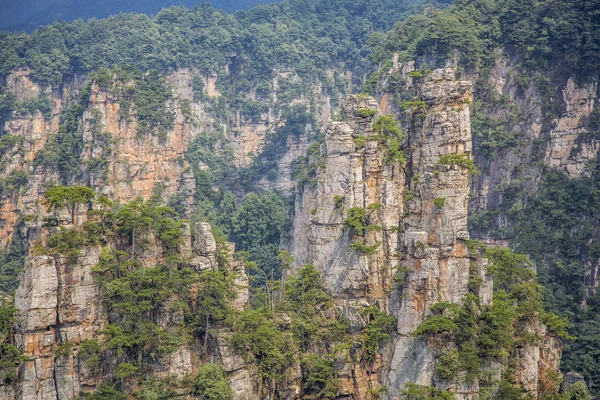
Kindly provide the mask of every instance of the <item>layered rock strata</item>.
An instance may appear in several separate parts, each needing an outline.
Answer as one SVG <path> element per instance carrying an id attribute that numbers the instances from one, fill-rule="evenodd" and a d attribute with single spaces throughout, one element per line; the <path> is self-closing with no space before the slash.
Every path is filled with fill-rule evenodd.
<path id="1" fill-rule="evenodd" d="M 484 282 L 478 293 L 484 304 L 491 301 L 493 284 L 485 270 L 486 260 L 472 261 L 466 246 L 469 235 L 467 228 L 468 204 L 470 193 L 469 170 L 459 163 L 443 162 L 445 156 L 471 159 L 472 143 L 469 104 L 472 100 L 472 83 L 456 79 L 453 68 L 436 70 L 418 80 L 407 76 L 414 69 L 411 65 L 396 67 L 406 75 L 406 90 L 416 95 L 407 112 L 397 112 L 397 119 L 403 121 L 404 139 L 407 159 L 405 165 L 390 160 L 377 132 L 373 128 L 374 115 L 380 110 L 374 99 L 361 96 L 352 97 L 344 109 L 347 117 L 346 122 L 332 123 L 322 147 L 316 186 L 306 186 L 297 193 L 293 237 L 290 248 L 298 266 L 310 261 L 321 270 L 338 311 L 350 320 L 353 333 L 367 325 L 359 310 L 374 305 L 396 316 L 398 324 L 393 340 L 382 348 L 376 362 L 370 367 L 351 365 L 342 368 L 340 375 L 347 394 L 359 399 L 367 399 L 371 391 L 386 386 L 383 398 L 396 399 L 406 382 L 435 386 L 454 392 L 459 400 L 478 398 L 478 381 L 467 384 L 456 384 L 440 381 L 436 373 L 437 348 L 423 338 L 415 338 L 413 333 L 429 313 L 430 307 L 439 302 L 461 303 L 467 291 L 470 272 L 474 267 Z M 546 377 L 557 371 L 560 349 L 549 337 L 542 345 L 521 349 L 517 378 L 530 395 L 536 396 Z M 357 239 L 345 222 L 351 208 L 366 209 L 367 225 L 381 227 L 367 232 L 361 242 L 370 248 L 367 254 L 349 246 Z M 395 109 L 388 96 L 383 96 L 382 108 L 391 112 Z M 545 338 L 545 326 L 531 327 L 538 334 Z"/>
<path id="2" fill-rule="evenodd" d="M 29 256 L 20 277 L 20 285 L 15 297 L 18 325 L 15 337 L 17 345 L 28 359 L 21 365 L 16 384 L 0 389 L 0 400 L 51 400 L 76 399 L 81 393 L 93 391 L 101 382 L 114 374 L 114 369 L 103 370 L 100 374 L 91 372 L 87 365 L 78 355 L 81 344 L 88 340 L 102 338 L 104 329 L 109 323 L 103 292 L 92 269 L 100 262 L 101 249 L 99 245 L 84 248 L 75 262 L 63 256 Z M 254 390 L 249 373 L 240 357 L 231 351 L 228 340 L 222 343 L 218 332 L 216 336 L 218 344 L 207 361 L 219 362 L 232 376 L 232 385 L 236 390 L 236 400 L 252 399 Z M 184 228 L 183 242 L 180 246 L 180 252 L 193 268 L 198 257 L 207 259 L 206 269 L 217 270 L 217 247 L 209 224 L 203 223 L 194 225 L 195 239 L 192 243 L 189 226 Z M 202 358 L 193 344 L 184 343 L 162 362 L 151 367 L 155 377 L 183 377 L 194 372 L 202 362 Z M 225 264 L 229 266 L 228 274 L 234 274 L 237 293 L 232 302 L 233 309 L 242 310 L 247 306 L 249 297 L 248 279 L 244 266 L 232 258 L 234 248 L 232 243 L 226 245 L 229 250 Z M 144 268 L 154 267 L 164 262 L 160 249 L 152 239 L 146 253 L 154 255 L 143 259 Z M 169 306 L 164 304 L 165 314 L 158 317 L 158 325 L 167 330 L 181 323 L 181 318 L 169 311 Z M 69 342 L 69 352 L 58 356 L 61 346 Z"/>

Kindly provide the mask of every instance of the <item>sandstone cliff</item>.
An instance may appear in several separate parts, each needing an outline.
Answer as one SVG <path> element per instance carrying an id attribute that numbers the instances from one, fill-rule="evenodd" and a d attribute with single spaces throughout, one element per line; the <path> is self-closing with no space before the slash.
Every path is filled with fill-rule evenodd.
<path id="1" fill-rule="evenodd" d="M 372 362 L 356 362 L 354 347 L 336 359 L 340 398 L 372 399 L 377 393 L 384 398 L 397 399 L 404 383 L 413 382 L 455 392 L 459 399 L 478 398 L 478 382 L 453 382 L 441 380 L 435 370 L 440 351 L 436 343 L 413 335 L 437 302 L 461 303 L 468 291 L 468 282 L 473 270 L 484 282 L 478 293 L 484 304 L 491 302 L 493 284 L 486 271 L 486 261 L 468 251 L 468 205 L 471 192 L 469 169 L 459 162 L 442 162 L 443 156 L 458 156 L 461 161 L 473 159 L 469 104 L 472 100 L 472 83 L 456 79 L 454 68 L 438 69 L 421 78 L 409 77 L 413 64 L 394 66 L 403 73 L 412 103 L 401 109 L 386 95 L 380 103 L 366 96 L 352 96 L 344 108 L 345 121 L 331 123 L 319 156 L 311 161 L 317 164 L 315 184 L 297 188 L 293 226 L 289 246 L 298 266 L 312 262 L 323 274 L 326 289 L 332 294 L 335 311 L 349 320 L 354 343 L 358 348 L 370 319 L 362 312 L 371 305 L 395 317 L 398 325 L 390 342 L 382 346 Z M 100 336 L 108 322 L 102 292 L 91 271 L 100 261 L 101 249 L 97 245 L 84 248 L 75 264 L 61 256 L 39 255 L 31 245 L 15 300 L 20 321 L 16 342 L 29 358 L 22 366 L 17 385 L 3 387 L 0 398 L 45 399 L 74 399 L 78 393 L 94 390 L 100 382 L 78 358 L 78 344 Z M 157 194 L 165 200 L 176 194 L 182 195 L 189 209 L 193 205 L 195 184 L 190 164 L 185 159 L 191 140 L 202 131 L 214 129 L 223 122 L 213 115 L 205 102 L 194 102 L 191 71 L 182 70 L 169 76 L 176 94 L 166 107 L 174 114 L 174 125 L 164 139 L 151 135 L 138 136 L 138 123 L 134 109 L 123 115 L 119 97 L 111 90 L 92 83 L 89 104 L 79 120 L 84 140 L 80 159 L 82 174 L 66 183 L 91 185 L 98 193 L 123 203 Z M 5 127 L 8 135 L 24 138 L 21 144 L 5 152 L 6 174 L 19 169 L 30 172 L 29 184 L 1 200 L 2 245 L 7 246 L 21 217 L 34 216 L 24 221 L 32 244 L 44 244 L 47 236 L 44 219 L 50 216 L 42 198 L 48 187 L 60 182 L 61 175 L 34 162 L 61 124 L 61 115 L 70 97 L 82 90 L 84 77 L 53 91 L 35 86 L 22 70 L 10 75 L 9 86 L 21 100 L 33 98 L 45 89 L 53 100 L 52 115 L 15 116 Z M 224 328 L 213 335 L 210 355 L 202 354 L 193 346 L 182 346 L 161 364 L 153 366 L 153 377 L 180 376 L 193 372 L 203 361 L 217 361 L 227 371 L 238 400 L 271 396 L 259 385 L 256 374 L 230 346 L 231 332 Z M 543 341 L 520 348 L 515 376 L 526 392 L 534 396 L 555 390 L 547 378 L 557 372 L 561 349 L 540 323 L 530 327 Z M 271 111 L 254 122 L 235 115 L 233 129 L 227 130 L 237 167 L 249 166 L 252 160 L 249 154 L 262 151 L 268 133 L 283 123 L 280 116 Z M 569 145 L 549 147 L 547 159 L 579 174 L 582 163 L 566 156 L 562 148 L 572 146 L 579 122 L 590 107 L 592 88 L 577 89 L 573 83 L 564 95 L 573 100 L 570 114 L 556 123 L 555 137 L 565 137 Z M 179 252 L 194 269 L 214 268 L 218 253 L 208 225 L 197 225 L 194 230 L 195 242 L 187 233 Z M 263 179 L 261 185 L 286 190 L 293 186 L 292 169 L 296 157 L 305 154 L 312 136 L 309 125 L 299 135 L 286 138 L 287 150 L 279 166 L 282 177 L 274 182 Z M 390 156 L 390 145 L 374 126 L 379 110 L 401 121 L 406 162 Z M 292 400 L 301 394 L 302 372 L 298 366 L 291 367 L 278 393 Z M 350 230 L 346 221 L 351 209 L 364 209 L 367 228 L 362 235 Z M 296 100 L 319 111 L 322 125 L 328 124 L 331 107 L 328 98 Z M 57 218 L 64 228 L 85 223 L 85 209 L 72 219 L 64 209 Z M 146 268 L 162 263 L 160 247 L 147 249 L 142 258 Z M 247 286 L 243 265 L 230 259 L 230 263 L 241 287 Z M 214 76 L 205 78 L 206 96 L 219 97 Z M 72 354 L 58 357 L 57 350 L 63 343 L 72 343 Z M 232 301 L 239 310 L 249 303 L 245 292 Z M 177 315 L 169 315 L 161 323 L 167 329 L 177 322 Z M 106 169 L 98 171 L 90 167 L 98 159 L 106 160 Z M 486 187 L 494 176 L 483 174 L 478 187 Z M 192 114 L 183 111 L 182 100 L 189 100 Z M 478 198 L 485 198 L 485 190 L 477 188 Z M 500 365 L 489 368 L 499 375 Z"/>
<path id="2" fill-rule="evenodd" d="M 355 366 L 348 392 L 355 398 L 369 398 L 374 389 L 386 386 L 383 397 L 395 399 L 407 381 L 453 391 L 459 399 L 477 398 L 479 389 L 476 381 L 467 384 L 442 381 L 436 373 L 436 361 L 440 346 L 412 335 L 429 313 L 430 307 L 438 302 L 461 303 L 468 292 L 468 282 L 474 268 L 484 281 L 478 293 L 484 304 L 491 302 L 493 282 L 486 272 L 486 260 L 468 252 L 466 245 L 470 235 L 467 230 L 468 204 L 470 192 L 469 169 L 457 164 L 443 162 L 444 156 L 471 158 L 472 144 L 469 105 L 472 99 L 472 83 L 455 79 L 455 71 L 451 68 L 436 70 L 421 79 L 407 77 L 414 68 L 410 65 L 397 67 L 407 78 L 406 91 L 414 94 L 414 100 L 405 112 L 396 111 L 397 118 L 403 121 L 407 162 L 402 164 L 390 160 L 373 127 L 373 115 L 380 109 L 374 99 L 360 96 L 352 97 L 344 109 L 347 117 L 345 122 L 331 124 L 322 149 L 315 186 L 306 186 L 297 193 L 291 248 L 298 264 L 312 262 L 323 271 L 327 288 L 333 293 L 336 306 L 352 323 L 353 331 L 359 331 L 365 324 L 359 311 L 364 307 L 375 305 L 395 316 L 398 322 L 396 334 L 391 343 L 383 347 L 377 363 L 362 369 Z M 549 337 L 542 345 L 525 348 L 519 356 L 518 379 L 530 395 L 537 396 L 540 390 L 556 390 L 544 388 L 544 379 L 557 371 L 560 352 Z M 351 247 L 353 233 L 345 223 L 349 210 L 357 207 L 367 210 L 367 224 L 381 227 L 365 234 L 364 244 L 372 247 L 366 254 Z M 382 109 L 394 110 L 389 97 L 383 96 Z M 532 328 L 544 337 L 545 327 Z"/>
<path id="3" fill-rule="evenodd" d="M 104 381 L 115 374 L 116 358 L 96 360 L 93 367 L 81 352 L 86 343 L 102 338 L 110 319 L 106 305 L 105 294 L 93 269 L 101 262 L 102 246 L 94 246 L 82 249 L 75 261 L 63 255 L 44 255 L 28 257 L 24 270 L 19 277 L 20 285 L 15 298 L 18 322 L 16 341 L 28 359 L 19 368 L 17 381 L 13 384 L 3 386 L 0 395 L 1 399 L 77 399 L 81 394 L 93 391 Z M 192 341 L 184 342 L 164 359 L 150 366 L 151 376 L 175 379 L 193 374 L 203 362 L 218 362 L 230 375 L 231 385 L 236 394 L 236 399 L 253 399 L 255 389 L 249 372 L 240 356 L 233 352 L 227 339 L 228 329 L 217 329 L 208 355 Z M 236 294 L 231 303 L 234 309 L 241 310 L 248 306 L 249 298 L 248 279 L 243 265 L 233 259 L 233 244 L 224 244 L 225 252 L 220 254 L 209 224 L 202 223 L 194 225 L 194 240 L 191 234 L 189 225 L 184 225 L 182 241 L 178 251 L 194 271 L 218 270 L 218 258 L 228 269 L 227 274 L 233 277 Z M 165 262 L 158 239 L 151 236 L 141 258 L 145 268 L 153 268 Z M 182 322 L 182 316 L 171 310 L 169 302 L 178 300 L 172 299 L 163 305 L 163 315 L 157 316 L 159 326 L 167 331 L 176 329 Z M 68 229 L 73 227 L 66 224 L 62 227 Z"/>

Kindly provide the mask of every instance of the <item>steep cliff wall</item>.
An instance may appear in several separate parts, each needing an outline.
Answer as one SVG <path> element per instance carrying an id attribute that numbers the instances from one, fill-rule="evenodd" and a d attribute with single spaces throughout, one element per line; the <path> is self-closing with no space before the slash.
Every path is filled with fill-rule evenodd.
<path id="1" fill-rule="evenodd" d="M 15 298 L 18 321 L 16 343 L 27 358 L 19 368 L 17 380 L 2 387 L 0 393 L 1 399 L 73 399 L 92 391 L 118 374 L 117 353 L 105 355 L 91 352 L 89 345 L 105 338 L 107 325 L 116 322 L 107 307 L 106 291 L 102 288 L 96 267 L 100 265 L 107 249 L 120 247 L 116 242 L 82 248 L 75 258 L 64 254 L 34 255 L 27 258 L 25 268 L 19 277 L 20 285 Z M 176 380 L 192 374 L 205 362 L 217 362 L 229 373 L 236 399 L 253 399 L 255 388 L 251 375 L 240 356 L 232 352 L 227 329 L 216 328 L 209 349 L 201 349 L 193 340 L 182 340 L 178 347 L 159 360 L 147 360 L 149 376 Z M 202 223 L 194 226 L 193 240 L 189 225 L 183 225 L 183 233 L 178 251 L 185 265 L 197 272 L 218 270 L 218 264 L 227 265 L 227 275 L 233 277 L 232 284 L 236 294 L 231 300 L 232 309 L 241 310 L 248 306 L 249 294 L 248 281 L 244 266 L 233 259 L 234 245 L 225 243 L 219 250 L 209 224 Z M 184 314 L 173 305 L 183 299 L 175 297 L 160 305 L 160 313 L 156 317 L 157 326 L 167 332 L 180 332 Z M 147 270 L 167 263 L 160 240 L 152 233 L 147 236 L 147 245 L 137 258 Z M 75 229 L 68 218 L 60 225 L 64 230 Z M 81 219 L 86 220 L 86 214 L 82 212 Z"/>
<path id="2" fill-rule="evenodd" d="M 406 83 L 403 90 L 411 100 L 401 106 L 386 94 L 380 104 L 366 96 L 352 96 L 344 108 L 345 121 L 331 123 L 319 156 L 310 156 L 316 172 L 315 180 L 298 189 L 289 246 L 297 267 L 311 262 L 322 272 L 325 288 L 332 296 L 334 312 L 350 321 L 351 347 L 335 356 L 340 398 L 369 399 L 378 393 L 385 398 L 397 398 L 407 382 L 430 385 L 455 393 L 459 399 L 478 398 L 479 380 L 441 380 L 438 370 L 439 358 L 447 349 L 431 338 L 413 335 L 440 302 L 462 305 L 474 273 L 484 281 L 477 293 L 483 306 L 492 303 L 492 280 L 486 272 L 487 262 L 467 249 L 472 147 L 470 112 L 472 83 L 456 79 L 452 67 L 419 76 L 412 74 L 415 65 L 394 63 L 394 72 L 401 72 Z M 15 113 L 5 128 L 7 136 L 23 138 L 2 154 L 7 174 L 20 170 L 29 172 L 28 182 L 2 199 L 3 245 L 8 245 L 19 221 L 23 220 L 32 244 L 15 300 L 20 322 L 16 342 L 29 358 L 23 365 L 16 385 L 2 387 L 4 399 L 70 399 L 97 388 L 101 381 L 78 357 L 79 344 L 102 336 L 108 323 L 105 298 L 91 270 L 102 261 L 100 246 L 85 246 L 75 263 L 63 255 L 39 255 L 38 244 L 46 245 L 48 212 L 43 196 L 48 188 L 59 183 L 90 185 L 100 194 L 124 203 L 158 194 L 165 203 L 171 195 L 182 195 L 188 213 L 194 206 L 195 177 L 186 156 L 194 136 L 228 126 L 214 111 L 209 101 L 194 101 L 194 72 L 181 69 L 168 77 L 174 94 L 164 109 L 173 114 L 173 125 L 163 137 L 142 131 L 134 106 L 126 114 L 121 90 L 131 83 L 112 80 L 109 87 L 93 82 L 89 88 L 89 99 L 76 123 L 82 135 L 78 173 L 65 178 L 59 171 L 36 162 L 65 124 L 64 114 L 87 85 L 83 76 L 49 94 L 53 105 L 51 115 Z M 292 400 L 302 393 L 303 371 L 297 361 L 285 371 L 285 379 L 276 389 L 264 387 L 251 366 L 230 347 L 231 331 L 225 328 L 213 332 L 210 355 L 193 345 L 180 347 L 166 359 L 151 366 L 151 377 L 182 377 L 206 361 L 217 361 L 228 374 L 238 400 L 278 395 Z M 527 328 L 541 339 L 515 349 L 515 382 L 533 397 L 556 390 L 551 377 L 557 373 L 561 347 L 538 320 Z M 585 172 L 581 159 L 567 156 L 564 149 L 581 142 L 574 139 L 593 107 L 594 83 L 579 88 L 573 82 L 565 94 L 570 112 L 556 122 L 553 137 L 566 138 L 565 146 L 557 139 L 546 155 L 547 162 L 563 166 L 574 175 Z M 253 164 L 249 153 L 263 151 L 270 132 L 285 124 L 285 115 L 270 110 L 255 121 L 240 114 L 232 117 L 234 128 L 226 130 L 237 168 Z M 286 190 L 294 186 L 293 171 L 297 156 L 305 155 L 316 128 L 305 123 L 298 132 L 287 132 L 277 180 L 261 179 L 262 187 Z M 395 317 L 398 323 L 390 341 L 381 345 L 373 358 L 365 357 L 365 334 L 373 317 L 366 311 L 372 306 Z M 179 252 L 194 269 L 213 266 L 218 255 L 212 239 L 194 248 L 187 234 Z M 11 74 L 8 85 L 20 100 L 35 99 L 43 90 L 29 80 L 26 69 Z M 327 125 L 332 107 L 328 98 L 316 87 L 313 99 L 300 98 L 293 101 L 319 114 L 320 124 Z M 401 139 L 385 131 L 378 115 L 379 109 L 401 121 L 406 161 L 397 155 Z M 67 228 L 86 223 L 86 210 L 81 209 L 73 218 L 63 209 L 59 214 L 58 225 Z M 145 267 L 152 268 L 164 262 L 159 246 L 149 247 L 141 258 Z M 207 98 L 219 98 L 214 76 L 203 78 Z M 509 170 L 492 167 L 480 182 L 493 182 Z M 178 314 L 165 315 L 160 326 L 167 330 L 178 324 Z M 238 285 L 247 286 L 242 263 L 228 261 L 239 274 Z M 212 236 L 205 226 L 195 231 L 196 243 Z M 498 380 L 504 364 L 489 362 L 488 369 Z M 240 309 L 246 307 L 248 300 L 246 293 L 232 302 Z M 108 365 L 101 376 L 113 379 L 116 365 Z M 348 218 L 362 213 L 361 232 Z M 478 201 L 485 203 L 488 192 L 476 188 Z M 593 141 L 580 147 L 585 155 L 593 151 Z M 73 347 L 63 357 L 61 345 L 67 343 Z M 520 161 L 517 151 L 509 157 Z"/>
<path id="3" fill-rule="evenodd" d="M 441 69 L 419 78 L 408 76 L 413 69 L 412 65 L 395 67 L 403 72 L 407 83 L 404 89 L 413 99 L 396 117 L 403 122 L 407 163 L 390 159 L 390 144 L 382 140 L 377 118 L 378 105 L 372 98 L 357 96 L 351 98 L 345 107 L 346 121 L 332 124 L 321 148 L 321 157 L 314 160 L 319 166 L 315 185 L 304 185 L 297 194 L 291 250 L 298 265 L 312 261 L 323 273 L 326 286 L 333 294 L 336 307 L 350 319 L 352 328 L 357 332 L 366 325 L 360 310 L 374 305 L 397 317 L 397 329 L 392 341 L 382 348 L 377 362 L 354 371 L 355 398 L 366 398 L 383 384 L 386 388 L 384 398 L 397 398 L 406 383 L 432 385 L 455 393 L 458 399 L 478 398 L 478 381 L 443 381 L 436 368 L 443 346 L 430 339 L 415 337 L 414 333 L 430 314 L 432 306 L 441 302 L 461 304 L 469 291 L 469 282 L 474 273 L 483 280 L 477 294 L 483 305 L 492 303 L 492 280 L 486 271 L 487 261 L 467 249 L 469 234 L 467 230 L 468 204 L 470 192 L 469 175 L 474 172 L 471 159 L 472 143 L 469 105 L 472 100 L 472 83 L 455 79 L 454 68 Z M 544 343 L 527 347 L 518 355 L 517 380 L 528 394 L 536 396 L 545 390 L 552 391 L 557 388 L 544 388 L 544 380 L 557 371 L 560 352 L 549 336 Z M 365 211 L 365 233 L 357 232 L 349 220 L 358 208 Z M 384 97 L 383 109 L 394 110 L 389 98 Z M 531 328 L 545 338 L 545 328 L 540 325 Z M 499 364 L 492 368 L 498 375 L 502 368 Z"/>
<path id="4" fill-rule="evenodd" d="M 225 137 L 220 150 L 222 159 L 230 152 L 230 160 L 237 168 L 250 168 L 255 158 L 260 158 L 264 145 L 278 136 L 277 131 L 286 125 L 287 116 L 278 102 L 276 88 L 266 101 L 268 111 L 256 119 L 235 110 L 225 117 L 218 103 L 225 97 L 216 88 L 219 77 L 215 75 L 205 78 L 190 69 L 177 70 L 167 77 L 172 94 L 163 111 L 173 115 L 172 126 L 163 137 L 142 130 L 135 105 L 126 109 L 124 86 L 134 84 L 116 80 L 102 87 L 95 82 L 88 83 L 86 76 L 80 76 L 58 87 L 41 87 L 30 80 L 28 69 L 14 71 L 7 79 L 7 88 L 15 95 L 16 101 L 23 103 L 47 96 L 53 106 L 45 116 L 38 109 L 29 113 L 17 112 L 6 123 L 4 135 L 13 139 L 2 151 L 2 165 L 7 176 L 16 171 L 23 171 L 28 175 L 27 184 L 3 194 L 0 206 L 1 246 L 6 248 L 21 217 L 28 215 L 37 215 L 40 222 L 45 214 L 39 204 L 46 189 L 54 184 L 61 183 L 60 168 L 51 168 L 43 161 L 38 160 L 46 150 L 54 152 L 55 148 L 49 146 L 66 122 L 66 115 L 75 100 L 84 102 L 82 115 L 74 121 L 80 137 L 79 154 L 73 154 L 78 164 L 75 173 L 68 176 L 62 183 L 87 185 L 110 198 L 128 202 L 138 197 L 146 199 L 155 194 L 166 200 L 176 195 L 183 196 L 188 213 L 193 209 L 195 186 L 193 169 L 185 157 L 194 138 L 204 132 L 224 131 Z M 287 193 L 294 185 L 294 166 L 297 158 L 306 154 L 306 150 L 321 128 L 328 123 L 335 106 L 323 88 L 316 86 L 309 97 L 302 95 L 292 99 L 292 105 L 304 109 L 316 118 L 313 124 L 301 125 L 286 129 L 282 146 L 272 150 L 271 161 L 276 166 L 269 177 L 257 177 L 262 187 Z M 202 81 L 201 96 L 194 84 L 195 80 Z M 89 101 L 79 99 L 83 92 L 89 90 Z"/>

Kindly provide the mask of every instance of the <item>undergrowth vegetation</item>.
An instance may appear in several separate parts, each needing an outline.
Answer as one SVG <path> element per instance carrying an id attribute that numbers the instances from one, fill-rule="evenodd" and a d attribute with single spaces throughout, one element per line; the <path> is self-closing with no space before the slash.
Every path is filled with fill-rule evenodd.
<path id="1" fill-rule="evenodd" d="M 436 362 L 438 375 L 444 380 L 456 382 L 472 382 L 477 379 L 481 388 L 513 387 L 519 398 L 525 398 L 511 373 L 518 365 L 514 364 L 519 350 L 528 345 L 539 345 L 543 334 L 536 326 L 540 321 L 546 325 L 548 334 L 564 340 L 573 339 L 566 331 L 567 320 L 545 310 L 543 304 L 543 289 L 536 279 L 530 263 L 524 255 L 517 254 L 506 248 L 485 248 L 473 241 L 469 245 L 472 258 L 471 277 L 469 284 L 470 291 L 460 304 L 441 302 L 431 306 L 430 314 L 414 332 L 415 336 L 426 336 L 434 339 L 439 349 L 439 354 Z M 488 303 L 483 302 L 479 292 L 481 283 L 476 258 L 481 254 L 491 262 L 487 269 L 494 282 L 494 291 L 492 300 Z M 502 382 L 495 381 L 487 372 L 488 364 L 496 362 L 503 366 Z M 502 395 L 497 393 L 493 399 L 503 399 Z M 556 389 L 561 382 L 557 381 L 553 383 Z"/>

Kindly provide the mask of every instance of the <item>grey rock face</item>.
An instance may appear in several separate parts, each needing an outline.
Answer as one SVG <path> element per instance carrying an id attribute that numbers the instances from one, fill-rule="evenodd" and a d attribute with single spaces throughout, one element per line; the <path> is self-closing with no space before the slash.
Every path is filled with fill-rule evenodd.
<path id="1" fill-rule="evenodd" d="M 434 70 L 415 83 L 409 76 L 406 89 L 416 94 L 415 109 L 397 115 L 396 120 L 404 120 L 404 145 L 407 161 L 403 164 L 388 159 L 386 149 L 372 126 L 379 108 L 374 99 L 360 96 L 351 97 L 344 109 L 348 119 L 331 124 L 322 147 L 316 186 L 306 186 L 298 192 L 290 250 L 298 266 L 311 262 L 322 271 L 326 288 L 333 296 L 335 306 L 350 322 L 352 332 L 359 332 L 367 325 L 360 311 L 368 306 L 376 305 L 398 318 L 397 333 L 391 343 L 382 348 L 380 356 L 370 370 L 357 370 L 353 365 L 339 364 L 340 377 L 352 374 L 354 387 L 349 389 L 342 378 L 342 392 L 359 396 L 364 390 L 377 389 L 381 383 L 388 388 L 382 398 L 397 399 L 405 382 L 412 382 L 452 390 L 460 400 L 478 399 L 478 381 L 467 384 L 451 384 L 440 379 L 436 372 L 437 345 L 411 335 L 428 314 L 431 306 L 442 301 L 460 304 L 467 292 L 470 270 L 480 275 L 482 282 L 479 295 L 484 305 L 492 300 L 493 282 L 486 272 L 486 260 L 471 261 L 466 245 L 469 235 L 467 226 L 470 178 L 468 169 L 448 157 L 471 159 L 472 143 L 469 104 L 472 100 L 472 83 L 455 79 L 454 68 Z M 543 346 L 533 346 L 522 354 L 519 376 L 529 393 L 536 396 L 543 368 L 537 367 L 553 357 L 544 354 Z M 381 227 L 367 232 L 363 238 L 355 237 L 345 222 L 349 208 L 365 208 L 368 225 Z M 367 254 L 351 249 L 350 244 L 357 239 L 373 249 Z M 388 97 L 384 96 L 381 109 L 391 111 Z M 397 70 L 410 72 L 414 68 L 397 65 Z M 546 369 L 556 371 L 557 365 L 550 360 Z"/>

